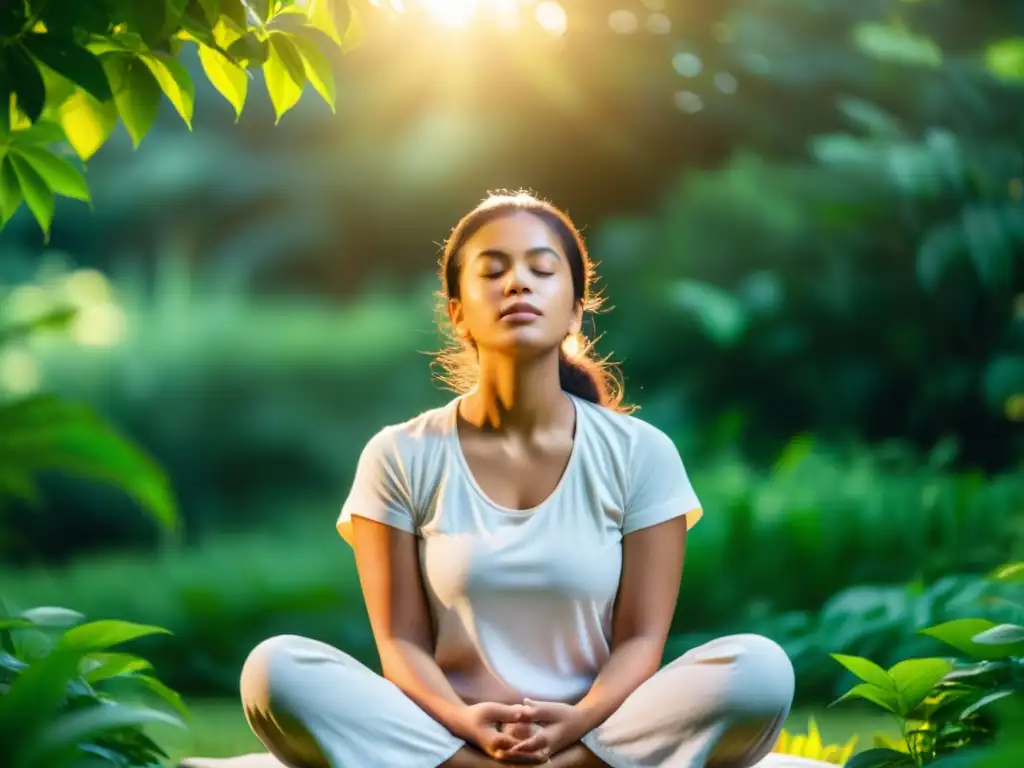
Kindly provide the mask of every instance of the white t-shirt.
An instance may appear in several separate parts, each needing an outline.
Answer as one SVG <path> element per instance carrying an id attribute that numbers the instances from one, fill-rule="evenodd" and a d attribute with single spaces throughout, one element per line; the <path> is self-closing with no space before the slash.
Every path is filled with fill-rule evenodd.
<path id="1" fill-rule="evenodd" d="M 691 528 L 703 513 L 675 446 L 663 432 L 642 420 L 572 397 L 577 416 L 573 448 L 563 476 L 549 498 L 530 510 L 514 510 L 493 503 L 476 483 L 463 454 L 457 434 L 457 399 L 403 423 L 383 428 L 366 445 L 336 527 L 350 545 L 352 516 L 369 518 L 417 535 L 422 573 L 434 625 L 435 658 L 458 694 L 467 702 L 533 699 L 574 702 L 586 694 L 610 654 L 612 611 L 620 580 L 622 536 L 685 514 Z"/>

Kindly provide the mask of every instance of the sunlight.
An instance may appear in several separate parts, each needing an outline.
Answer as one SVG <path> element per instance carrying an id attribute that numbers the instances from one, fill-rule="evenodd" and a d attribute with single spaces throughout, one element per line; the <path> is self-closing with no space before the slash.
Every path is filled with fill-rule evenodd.
<path id="1" fill-rule="evenodd" d="M 437 22 L 445 26 L 457 27 L 467 24 L 473 17 L 478 9 L 478 0 L 420 0 L 420 3 Z"/>
<path id="2" fill-rule="evenodd" d="M 525 6 L 533 6 L 533 16 L 537 27 L 553 36 L 562 36 L 568 29 L 568 17 L 566 11 L 561 4 L 552 0 L 545 0 L 535 3 L 530 0 L 416 0 L 411 4 L 423 9 L 434 22 L 444 27 L 457 28 L 466 27 L 478 19 L 495 23 L 498 27 L 507 30 L 521 29 Z M 391 0 L 390 5 L 396 12 L 403 12 L 407 4 Z M 379 4 L 385 0 L 374 0 Z"/>

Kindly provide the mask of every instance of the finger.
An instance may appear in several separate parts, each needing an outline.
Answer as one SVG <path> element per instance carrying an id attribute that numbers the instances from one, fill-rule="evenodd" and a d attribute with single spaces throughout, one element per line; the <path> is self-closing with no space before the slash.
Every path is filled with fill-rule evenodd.
<path id="1" fill-rule="evenodd" d="M 501 752 L 511 751 L 521 743 L 516 739 L 506 734 L 496 732 L 491 740 L 491 750 Z"/>
<path id="2" fill-rule="evenodd" d="M 497 703 L 490 703 L 485 710 L 485 714 L 487 719 L 494 722 L 513 723 L 518 722 L 523 713 L 525 708 L 521 705 L 509 705 Z"/>
<path id="3" fill-rule="evenodd" d="M 548 702 L 540 702 L 525 698 L 523 708 L 526 715 L 531 719 L 549 720 L 554 719 L 553 710 L 558 706 Z"/>
<path id="4" fill-rule="evenodd" d="M 511 754 L 515 754 L 520 755 L 530 753 L 545 751 L 549 748 L 549 737 L 546 731 L 541 730 L 529 738 L 522 741 L 507 751 Z"/>

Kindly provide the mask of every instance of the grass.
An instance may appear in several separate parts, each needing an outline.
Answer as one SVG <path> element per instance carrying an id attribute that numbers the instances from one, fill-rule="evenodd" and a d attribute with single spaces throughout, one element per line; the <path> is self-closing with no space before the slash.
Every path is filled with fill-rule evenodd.
<path id="1" fill-rule="evenodd" d="M 154 728 L 152 734 L 169 753 L 174 766 L 175 761 L 187 756 L 225 757 L 265 750 L 249 729 L 238 703 L 230 700 L 189 701 L 193 716 L 193 726 L 187 734 L 173 729 Z M 844 743 L 855 734 L 860 736 L 859 748 L 869 747 L 872 735 L 881 731 L 894 737 L 899 734 L 892 720 L 870 710 L 836 708 L 827 710 L 802 709 L 794 712 L 787 721 L 786 728 L 795 733 L 806 733 L 808 720 L 813 716 L 818 722 L 824 740 L 828 743 Z"/>

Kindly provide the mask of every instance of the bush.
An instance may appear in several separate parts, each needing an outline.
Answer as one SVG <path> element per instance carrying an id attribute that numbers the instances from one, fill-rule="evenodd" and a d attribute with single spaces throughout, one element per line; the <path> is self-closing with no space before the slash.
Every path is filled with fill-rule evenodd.
<path id="1" fill-rule="evenodd" d="M 82 615 L 64 608 L 36 608 L 0 622 L 0 727 L 5 763 L 9 768 L 73 768 L 90 759 L 90 765 L 149 766 L 168 756 L 144 731 L 145 726 L 161 723 L 184 727 L 188 712 L 178 695 L 152 674 L 152 666 L 146 659 L 110 649 L 143 636 L 164 633 L 161 628 L 108 620 L 81 624 Z M 138 704 L 139 699 L 155 699 L 164 706 L 160 710 Z"/>
<path id="2" fill-rule="evenodd" d="M 903 738 L 860 754 L 847 763 L 848 768 L 894 768 L 930 765 L 956 766 L 1010 763 L 1011 752 L 1021 757 L 1019 734 L 1016 747 L 1008 742 L 993 748 L 1001 727 L 1015 720 L 1000 720 L 993 712 L 996 704 L 1010 702 L 1018 714 L 1024 702 L 1024 626 L 975 618 L 962 618 L 919 630 L 923 634 L 936 639 L 955 650 L 958 660 L 941 657 L 903 659 L 886 670 L 867 658 L 834 654 L 834 658 L 861 681 L 839 699 L 865 699 L 897 718 Z M 1024 561 L 998 568 L 993 579 L 1003 582 L 1024 582 Z M 1007 600 L 1004 605 L 1020 616 L 1024 616 L 1024 604 Z M 1018 584 L 1014 596 L 1023 596 Z M 1018 729 L 1010 726 L 1011 735 Z"/>

